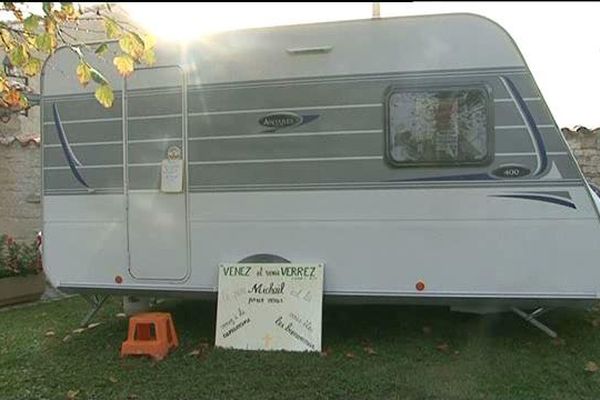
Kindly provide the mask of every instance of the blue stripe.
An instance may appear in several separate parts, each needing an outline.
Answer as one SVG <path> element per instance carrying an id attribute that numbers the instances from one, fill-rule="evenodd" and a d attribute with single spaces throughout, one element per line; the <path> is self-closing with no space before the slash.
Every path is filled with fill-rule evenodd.
<path id="1" fill-rule="evenodd" d="M 574 203 L 565 200 L 539 195 L 535 195 L 517 194 L 511 195 L 507 194 L 505 195 L 491 195 L 491 197 L 508 198 L 522 199 L 529 200 L 540 201 L 559 205 L 571 208 L 576 209 L 576 207 Z"/>
<path id="2" fill-rule="evenodd" d="M 73 152 L 67 139 L 60 117 L 56 103 L 53 103 L 53 111 L 55 126 L 57 130 L 58 136 L 66 159 L 69 165 L 71 171 L 77 180 L 80 183 L 87 188 L 89 188 L 89 186 L 79 172 L 77 168 L 78 165 L 81 166 L 81 164 Z"/>
<path id="3" fill-rule="evenodd" d="M 528 126 L 533 134 L 535 140 L 539 151 L 541 165 L 540 170 L 535 176 L 538 176 L 544 173 L 548 165 L 548 160 L 544 143 L 543 138 L 537 127 L 537 125 L 526 104 L 515 85 L 509 78 L 502 76 L 508 86 L 511 93 L 515 99 L 520 110 L 525 117 L 525 122 Z"/>

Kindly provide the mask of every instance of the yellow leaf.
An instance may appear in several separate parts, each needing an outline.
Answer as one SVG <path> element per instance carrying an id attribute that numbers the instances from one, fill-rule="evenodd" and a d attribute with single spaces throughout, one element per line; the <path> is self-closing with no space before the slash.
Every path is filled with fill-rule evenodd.
<path id="1" fill-rule="evenodd" d="M 0 29 L 0 38 L 4 47 L 5 47 L 5 50 L 11 50 L 14 46 L 12 40 L 12 36 L 10 32 L 6 29 Z"/>
<path id="2" fill-rule="evenodd" d="M 118 56 L 113 59 L 113 63 L 116 67 L 120 74 L 126 77 L 132 73 L 134 69 L 134 61 L 127 53 L 122 55 Z"/>
<path id="3" fill-rule="evenodd" d="M 117 23 L 113 20 L 109 18 L 105 17 L 103 23 L 104 21 L 104 25 L 106 33 L 108 38 L 113 39 L 117 38 L 121 35 L 121 30 Z"/>
<path id="4" fill-rule="evenodd" d="M 599 367 L 595 362 L 591 361 L 586 362 L 585 371 L 592 373 L 594 373 L 598 371 L 599 369 Z"/>
<path id="5" fill-rule="evenodd" d="M 107 84 L 102 84 L 96 89 L 95 94 L 96 99 L 105 107 L 108 108 L 112 106 L 114 99 L 114 94 L 111 87 Z"/>
<path id="6" fill-rule="evenodd" d="M 148 34 L 143 34 L 141 35 L 140 35 L 144 43 L 145 48 L 148 49 L 152 48 L 155 46 L 156 42 L 156 37 L 152 35 Z"/>
<path id="7" fill-rule="evenodd" d="M 137 35 L 130 33 L 128 33 L 119 40 L 119 44 L 122 50 L 136 60 L 141 58 L 144 54 L 145 46 L 143 40 Z"/>
<path id="8" fill-rule="evenodd" d="M 80 62 L 76 69 L 76 74 L 80 83 L 84 86 L 88 84 L 91 79 L 91 72 L 90 68 L 88 64 L 84 62 Z"/>
<path id="9" fill-rule="evenodd" d="M 156 61 L 155 53 L 153 49 L 150 48 L 145 50 L 142 57 L 142 61 L 149 66 L 154 64 Z"/>
<path id="10" fill-rule="evenodd" d="M 42 67 L 42 63 L 40 59 L 35 58 L 31 58 L 23 67 L 23 71 L 26 75 L 31 77 L 36 75 L 40 72 Z"/>
<path id="11" fill-rule="evenodd" d="M 69 390 L 66 396 L 67 400 L 74 400 L 77 396 L 79 394 L 79 390 Z"/>

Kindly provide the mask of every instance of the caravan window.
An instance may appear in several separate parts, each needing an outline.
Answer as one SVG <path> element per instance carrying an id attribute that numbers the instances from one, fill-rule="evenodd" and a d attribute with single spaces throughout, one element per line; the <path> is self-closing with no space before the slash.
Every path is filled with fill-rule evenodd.
<path id="1" fill-rule="evenodd" d="M 400 166 L 409 165 L 429 165 L 484 164 L 489 161 L 490 133 L 491 127 L 490 98 L 485 88 L 478 88 L 398 90 L 390 92 L 387 104 L 387 158 L 392 164 Z"/>

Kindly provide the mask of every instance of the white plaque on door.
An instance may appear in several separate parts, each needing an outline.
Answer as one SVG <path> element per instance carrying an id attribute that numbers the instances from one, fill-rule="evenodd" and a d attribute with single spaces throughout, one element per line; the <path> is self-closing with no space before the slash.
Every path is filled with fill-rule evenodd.
<path id="1" fill-rule="evenodd" d="M 169 193 L 177 193 L 183 191 L 183 160 L 179 159 L 164 159 L 161 164 L 161 191 Z"/>
<path id="2" fill-rule="evenodd" d="M 219 269 L 219 285 L 215 345 L 219 347 L 252 350 L 321 351 L 321 338 L 323 283 L 323 264 L 256 264 L 220 264 Z"/>

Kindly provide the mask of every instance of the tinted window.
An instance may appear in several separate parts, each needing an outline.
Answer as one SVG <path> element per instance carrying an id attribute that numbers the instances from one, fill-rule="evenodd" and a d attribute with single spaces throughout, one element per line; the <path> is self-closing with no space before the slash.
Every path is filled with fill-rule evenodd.
<path id="1" fill-rule="evenodd" d="M 486 162 L 488 158 L 490 120 L 488 103 L 489 97 L 484 89 L 438 89 L 434 90 L 423 90 L 397 91 L 392 93 L 388 102 L 388 112 L 387 147 L 388 157 L 394 164 L 421 165 L 466 164 L 481 164 Z"/>

